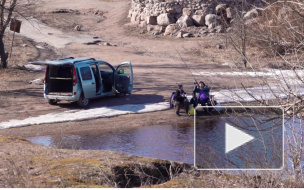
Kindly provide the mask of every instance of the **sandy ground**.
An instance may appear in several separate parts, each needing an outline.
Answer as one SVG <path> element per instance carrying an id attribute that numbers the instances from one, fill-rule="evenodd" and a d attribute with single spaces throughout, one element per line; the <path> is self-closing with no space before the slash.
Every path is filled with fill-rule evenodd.
<path id="1" fill-rule="evenodd" d="M 172 92 L 176 90 L 178 84 L 184 84 L 184 90 L 190 94 L 193 88 L 194 79 L 190 72 L 216 72 L 231 71 L 229 64 L 236 60 L 232 48 L 219 49 L 215 47 L 220 43 L 225 43 L 225 39 L 221 34 L 199 38 L 178 39 L 174 37 L 163 37 L 140 33 L 140 29 L 131 25 L 126 17 L 131 1 L 120 0 L 110 1 L 100 1 L 92 0 L 75 2 L 71 0 L 62 1 L 58 0 L 41 1 L 37 4 L 36 9 L 29 9 L 31 17 L 23 21 L 21 33 L 17 35 L 13 54 L 9 65 L 24 65 L 31 61 L 41 61 L 70 56 L 77 57 L 92 57 L 105 60 L 115 66 L 124 61 L 132 61 L 134 73 L 134 88 L 132 94 L 125 97 L 119 98 L 112 96 L 91 101 L 91 107 L 115 106 L 127 104 L 136 104 L 168 102 Z M 22 119 L 50 113 L 59 113 L 73 109 L 79 109 L 75 103 L 63 102 L 55 106 L 49 105 L 43 97 L 43 85 L 28 84 L 31 80 L 44 78 L 44 72 L 37 72 L 15 69 L 0 70 L 0 108 L 0 119 L 3 123 L 13 119 Z M 220 77 L 216 75 L 202 76 L 194 76 L 197 81 L 204 80 L 215 92 L 230 87 L 238 88 L 241 82 L 249 87 L 258 83 L 252 78 L 242 77 L 242 80 L 232 80 L 239 77 L 224 75 Z M 172 110 L 164 111 L 173 118 L 178 120 Z M 101 43 L 93 45 L 84 44 L 99 39 Z M 9 46 L 12 33 L 7 33 L 7 45 Z M 130 118 L 130 122 L 142 123 L 142 119 L 134 120 Z M 162 117 L 163 112 L 153 114 L 153 117 Z M 150 119 L 150 114 L 141 114 L 143 118 Z M 80 31 L 73 30 L 76 25 L 82 26 Z M 105 46 L 104 42 L 109 42 L 113 46 Z M 249 54 L 256 54 L 255 50 L 249 50 Z M 71 130 L 81 130 L 80 126 Z M 112 118 L 113 122 L 121 116 Z M 7 132 L 1 129 L 0 134 Z M 69 10 L 63 14 L 62 10 Z"/>
<path id="2" fill-rule="evenodd" d="M 172 91 L 176 89 L 177 83 L 183 83 L 185 87 L 186 92 L 191 92 L 194 80 L 179 56 L 179 52 L 187 62 L 188 66 L 195 71 L 200 71 L 217 70 L 221 71 L 230 68 L 221 64 L 221 56 L 216 63 L 209 61 L 210 57 L 195 56 L 189 52 L 195 53 L 193 49 L 197 48 L 199 43 L 205 43 L 210 45 L 212 50 L 208 51 L 215 55 L 219 55 L 223 53 L 215 47 L 220 38 L 214 37 L 210 37 L 203 39 L 187 39 L 161 38 L 146 34 L 140 35 L 138 30 L 128 26 L 128 21 L 126 17 L 130 1 L 116 1 L 112 2 L 98 1 L 81 1 L 76 4 L 73 1 L 67 0 L 63 3 L 55 0 L 45 3 L 41 3 L 39 10 L 33 15 L 42 20 L 33 22 L 33 18 L 29 19 L 32 23 L 25 21 L 21 33 L 17 37 L 22 38 L 24 42 L 30 38 L 33 44 L 31 47 L 22 47 L 22 43 L 16 44 L 22 48 L 33 49 L 32 51 L 38 51 L 35 56 L 25 56 L 16 64 L 26 64 L 28 61 L 53 59 L 67 56 L 82 57 L 94 57 L 98 59 L 106 60 L 115 66 L 124 61 L 128 60 L 132 61 L 134 72 L 134 89 L 132 95 L 119 99 L 112 97 L 104 98 L 92 101 L 93 107 L 112 106 L 126 104 L 153 103 L 168 101 Z M 1 71 L 1 77 L 5 79 L 0 82 L 2 99 L 0 105 L 3 109 L 0 110 L 0 120 L 5 121 L 13 119 L 24 119 L 28 117 L 33 116 L 50 113 L 66 111 L 72 108 L 78 109 L 76 105 L 64 102 L 56 106 L 49 106 L 43 96 L 43 86 L 36 85 L 27 83 L 31 80 L 44 77 L 44 72 L 31 72 L 20 70 L 9 70 L 5 71 Z M 54 11 L 66 8 L 79 11 L 81 15 L 76 15 L 64 13 L 51 13 Z M 94 42 L 93 36 L 97 36 L 102 41 L 101 45 L 85 45 L 83 42 L 89 41 L 89 37 Z M 216 89 L 223 85 L 215 76 L 210 82 L 210 86 L 212 86 Z M 89 13 L 97 10 L 103 12 L 102 22 L 97 22 L 100 17 Z M 82 31 L 74 31 L 74 25 L 66 25 L 65 23 L 75 23 L 82 26 Z M 118 46 L 104 46 L 102 42 L 108 42 Z M 58 27 L 59 23 L 63 26 L 57 29 L 51 27 Z M 204 77 L 197 77 L 197 80 L 202 80 Z M 18 60 L 18 57 L 13 57 L 13 60 Z M 201 60 L 205 60 L 204 64 L 201 64 Z"/>

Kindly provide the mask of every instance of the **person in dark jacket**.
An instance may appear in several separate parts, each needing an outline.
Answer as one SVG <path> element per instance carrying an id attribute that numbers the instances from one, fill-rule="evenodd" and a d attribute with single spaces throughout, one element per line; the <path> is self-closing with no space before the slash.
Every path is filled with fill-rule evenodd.
<path id="1" fill-rule="evenodd" d="M 195 108 L 198 103 L 199 103 L 203 106 L 205 106 L 209 98 L 210 94 L 209 95 L 210 91 L 210 87 L 209 87 L 202 81 L 200 81 L 199 84 L 194 87 L 193 93 L 193 97 L 195 104 Z M 196 94 L 198 94 L 198 98 L 197 96 Z"/>
<path id="2" fill-rule="evenodd" d="M 174 100 L 175 98 L 175 110 L 177 115 L 180 116 L 179 112 L 182 105 L 183 106 L 184 106 L 186 113 L 187 114 L 188 114 L 189 104 L 188 100 L 186 96 L 186 92 L 184 92 L 183 87 L 182 85 L 178 85 L 178 89 L 176 91 L 175 96 Z"/>

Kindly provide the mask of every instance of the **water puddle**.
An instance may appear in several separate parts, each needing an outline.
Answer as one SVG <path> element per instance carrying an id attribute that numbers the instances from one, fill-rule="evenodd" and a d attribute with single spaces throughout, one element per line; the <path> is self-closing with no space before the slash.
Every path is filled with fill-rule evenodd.
<path id="1" fill-rule="evenodd" d="M 194 164 L 194 122 L 190 123 L 186 123 L 170 125 L 147 126 L 130 129 L 120 129 L 108 132 L 100 131 L 101 132 L 96 131 L 77 134 L 67 134 L 48 136 L 31 137 L 26 139 L 34 143 L 64 149 L 102 150 L 118 151 L 126 154 L 176 161 Z M 212 147 L 212 150 L 220 151 L 225 150 L 225 123 L 229 120 L 235 121 L 235 117 L 211 116 L 213 117 L 204 117 L 197 121 L 196 134 L 196 141 L 197 145 L 203 145 L 203 150 L 201 153 L 210 157 L 209 163 L 212 162 L 221 156 L 226 156 L 225 153 L 222 155 L 218 154 L 211 156 L 213 153 L 204 147 Z M 262 135 L 264 143 L 259 142 L 258 136 L 262 133 L 254 133 L 246 132 L 253 135 L 257 138 L 256 142 L 247 147 L 240 148 L 239 151 L 245 151 L 248 147 L 257 150 L 262 150 L 268 141 L 273 141 L 273 136 L 269 136 L 269 134 L 279 134 L 272 130 Z M 272 154 L 273 151 L 278 152 L 282 142 L 279 141 L 274 148 L 267 149 L 267 154 Z M 249 122 L 246 120 L 242 120 L 241 127 L 245 121 L 248 124 L 257 122 L 257 118 L 261 118 L 262 116 L 253 116 Z M 243 159 L 240 160 L 236 150 L 234 154 L 233 151 L 230 156 L 232 158 L 235 153 L 237 156 L 235 163 L 243 162 Z M 282 131 L 280 135 L 276 135 L 278 139 L 282 139 Z M 266 130 L 270 124 L 273 125 L 273 121 L 265 126 Z M 195 148 L 200 151 L 199 146 Z M 245 131 L 251 128 L 243 129 Z M 286 135 L 290 130 L 288 128 Z"/>
<path id="2" fill-rule="evenodd" d="M 193 164 L 194 162 L 194 122 L 184 123 L 170 125 L 146 126 L 125 130 L 121 129 L 109 132 L 90 132 L 79 134 L 69 134 L 50 136 L 43 136 L 26 138 L 32 143 L 59 148 L 66 149 L 100 150 L 111 150 L 133 155 L 183 162 Z M 224 139 L 224 133 L 218 128 L 220 127 L 218 118 L 207 118 L 198 122 L 205 127 L 197 128 L 197 131 L 205 137 L 201 139 L 205 144 L 209 144 L 216 148 L 223 148 L 222 140 L 217 139 Z"/>
<path id="3" fill-rule="evenodd" d="M 34 143 L 49 146 L 66 149 L 102 150 L 107 150 L 116 151 L 128 154 L 176 161 L 181 161 L 189 163 L 193 163 L 193 144 L 194 130 L 193 123 L 187 123 L 183 124 L 173 125 L 149 126 L 142 127 L 126 130 L 118 130 L 110 132 L 98 132 L 75 135 L 45 136 L 27 138 L 29 139 L 26 139 Z"/>

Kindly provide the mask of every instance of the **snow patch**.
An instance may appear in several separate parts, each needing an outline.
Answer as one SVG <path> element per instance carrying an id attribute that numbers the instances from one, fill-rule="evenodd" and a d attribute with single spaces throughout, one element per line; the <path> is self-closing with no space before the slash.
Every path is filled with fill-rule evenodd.
<path id="1" fill-rule="evenodd" d="M 0 123 L 0 129 L 4 129 L 18 127 L 22 127 L 26 126 L 43 124 L 54 123 L 66 122 L 75 121 L 80 121 L 99 118 L 116 116 L 120 115 L 129 114 L 142 113 L 158 111 L 165 110 L 169 109 L 169 104 L 164 102 L 159 103 L 149 104 L 131 104 L 109 107 L 93 108 L 86 110 L 71 110 L 59 113 L 52 113 L 35 117 L 30 117 L 23 120 L 12 120 L 5 122 Z"/>
<path id="2" fill-rule="evenodd" d="M 28 70 L 35 71 L 45 71 L 45 66 L 35 65 L 29 64 L 27 64 L 23 66 Z"/>

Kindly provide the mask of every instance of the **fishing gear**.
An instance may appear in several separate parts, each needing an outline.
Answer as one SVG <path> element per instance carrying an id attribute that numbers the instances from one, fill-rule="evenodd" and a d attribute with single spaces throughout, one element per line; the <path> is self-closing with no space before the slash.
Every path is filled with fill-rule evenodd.
<path id="1" fill-rule="evenodd" d="M 190 69 L 188 65 L 184 60 L 179 52 L 171 42 L 171 46 L 172 45 L 179 56 L 182 62 L 184 63 L 186 67 L 189 71 L 195 82 L 196 83 L 193 83 L 198 85 L 198 83 L 196 79 Z"/>

